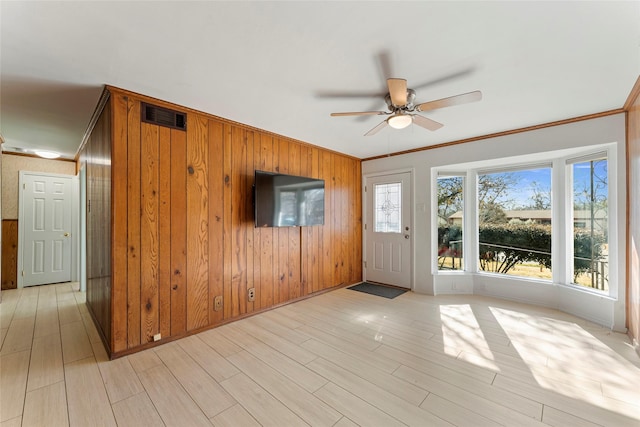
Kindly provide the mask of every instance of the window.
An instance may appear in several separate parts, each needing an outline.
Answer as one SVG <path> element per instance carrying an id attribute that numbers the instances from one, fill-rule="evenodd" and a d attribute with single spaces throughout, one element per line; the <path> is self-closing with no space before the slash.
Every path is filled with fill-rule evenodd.
<path id="1" fill-rule="evenodd" d="M 551 263 L 551 166 L 530 168 L 478 174 L 477 181 L 478 207 L 478 239 L 479 270 L 488 272 L 530 278 L 552 280 Z"/>
<path id="2" fill-rule="evenodd" d="M 460 176 L 442 176 L 437 178 L 437 189 L 438 205 L 437 209 L 438 239 L 438 270 L 463 270 L 463 238 L 464 216 L 464 177 Z"/>
<path id="3" fill-rule="evenodd" d="M 399 182 L 396 183 L 374 184 L 375 198 L 375 232 L 394 233 L 401 233 L 401 204 L 402 184 Z"/>
<path id="4" fill-rule="evenodd" d="M 572 282 L 576 284 L 600 290 L 608 290 L 609 261 L 608 250 L 608 167 L 606 153 L 602 153 L 586 158 L 569 160 L 573 185 L 572 211 L 573 215 L 573 251 Z"/>
<path id="5" fill-rule="evenodd" d="M 432 266 L 434 273 L 443 274 L 451 270 L 473 273 L 489 273 L 511 278 L 530 279 L 584 288 L 610 294 L 617 291 L 614 280 L 617 271 L 610 265 L 616 255 L 615 239 L 619 233 L 609 227 L 618 227 L 613 209 L 616 198 L 616 183 L 608 180 L 609 169 L 615 170 L 616 158 L 615 144 L 607 144 L 595 149 L 591 147 L 580 151 L 560 151 L 512 158 L 444 166 L 436 170 L 433 186 L 432 246 L 433 250 Z M 442 284 L 450 284 L 449 279 L 443 279 Z"/>

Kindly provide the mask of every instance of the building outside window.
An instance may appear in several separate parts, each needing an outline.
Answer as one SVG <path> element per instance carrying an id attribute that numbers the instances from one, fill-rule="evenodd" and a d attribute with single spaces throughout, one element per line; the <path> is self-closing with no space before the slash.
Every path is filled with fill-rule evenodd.
<path id="1" fill-rule="evenodd" d="M 437 238 L 437 271 L 442 274 L 452 270 L 494 274 L 549 281 L 609 292 L 609 188 L 608 173 L 609 165 L 607 151 L 576 157 L 555 158 L 554 162 L 510 166 L 502 164 L 499 169 L 478 169 L 448 166 L 449 173 L 438 172 L 436 180 L 437 204 Z M 467 179 L 477 193 L 469 198 L 464 192 Z M 560 181 L 553 186 L 560 194 L 552 197 L 552 176 Z M 562 262 L 554 275 L 552 259 Z M 474 226 L 474 233 L 463 232 L 465 224 Z M 559 249 L 552 248 L 552 241 L 559 243 Z M 465 222 L 465 215 L 469 215 L 470 221 Z M 553 212 L 560 206 L 557 216 Z M 465 239 L 470 240 L 466 246 Z"/>
<path id="2" fill-rule="evenodd" d="M 479 269 L 486 272 L 546 280 L 552 280 L 551 261 L 551 212 L 551 166 L 545 166 L 522 169 L 502 170 L 497 172 L 480 173 L 477 180 L 478 206 L 478 239 Z"/>

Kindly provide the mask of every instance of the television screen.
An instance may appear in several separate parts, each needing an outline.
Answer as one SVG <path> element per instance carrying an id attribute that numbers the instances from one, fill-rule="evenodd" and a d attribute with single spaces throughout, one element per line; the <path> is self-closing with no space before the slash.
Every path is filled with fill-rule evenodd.
<path id="1" fill-rule="evenodd" d="M 324 180 L 260 171 L 255 171 L 254 199 L 255 217 L 255 227 L 278 227 L 324 225 Z"/>

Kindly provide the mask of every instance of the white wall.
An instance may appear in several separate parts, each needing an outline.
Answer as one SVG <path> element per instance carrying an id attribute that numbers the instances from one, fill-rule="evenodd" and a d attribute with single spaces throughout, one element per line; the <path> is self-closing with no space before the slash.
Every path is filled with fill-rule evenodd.
<path id="1" fill-rule="evenodd" d="M 19 175 L 20 171 L 25 171 L 71 175 L 76 175 L 76 167 L 75 162 L 66 160 L 53 160 L 27 156 L 16 155 L 4 153 L 2 157 L 2 219 L 18 219 L 18 211 Z"/>
<path id="2" fill-rule="evenodd" d="M 625 159 L 625 114 L 618 114 L 599 118 L 467 143 L 367 161 L 362 164 L 362 175 L 409 168 L 414 170 L 413 280 L 412 288 L 415 292 L 434 295 L 444 293 L 469 293 L 491 295 L 556 308 L 620 331 L 625 330 L 625 288 L 624 284 L 625 264 L 625 202 L 626 182 Z M 612 219 L 612 223 L 617 225 L 617 231 L 611 230 L 610 240 L 616 247 L 610 248 L 617 256 L 611 258 L 610 273 L 611 295 L 607 296 L 568 286 L 508 277 L 500 277 L 467 273 L 451 275 L 433 274 L 433 243 L 431 237 L 432 221 L 430 212 L 432 204 L 432 168 L 464 163 L 488 161 L 524 156 L 545 158 L 545 153 L 566 150 L 567 154 L 579 148 L 614 143 L 616 169 L 612 168 L 616 182 L 610 182 L 610 189 L 615 186 L 618 197 L 609 201 L 617 207 L 617 217 Z"/>

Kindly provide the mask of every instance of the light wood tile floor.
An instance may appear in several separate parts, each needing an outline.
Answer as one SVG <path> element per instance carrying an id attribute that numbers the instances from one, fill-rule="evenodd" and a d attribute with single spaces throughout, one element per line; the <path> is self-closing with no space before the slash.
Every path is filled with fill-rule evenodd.
<path id="1" fill-rule="evenodd" d="M 625 335 L 612 332 L 584 320 L 554 310 L 477 296 L 449 296 L 433 297 L 406 293 L 392 300 L 343 289 L 302 301 L 113 361 L 109 361 L 84 303 L 85 296 L 75 283 L 3 291 L 0 307 L 0 426 L 198 426 L 453 426 L 640 426 L 640 361 Z"/>

